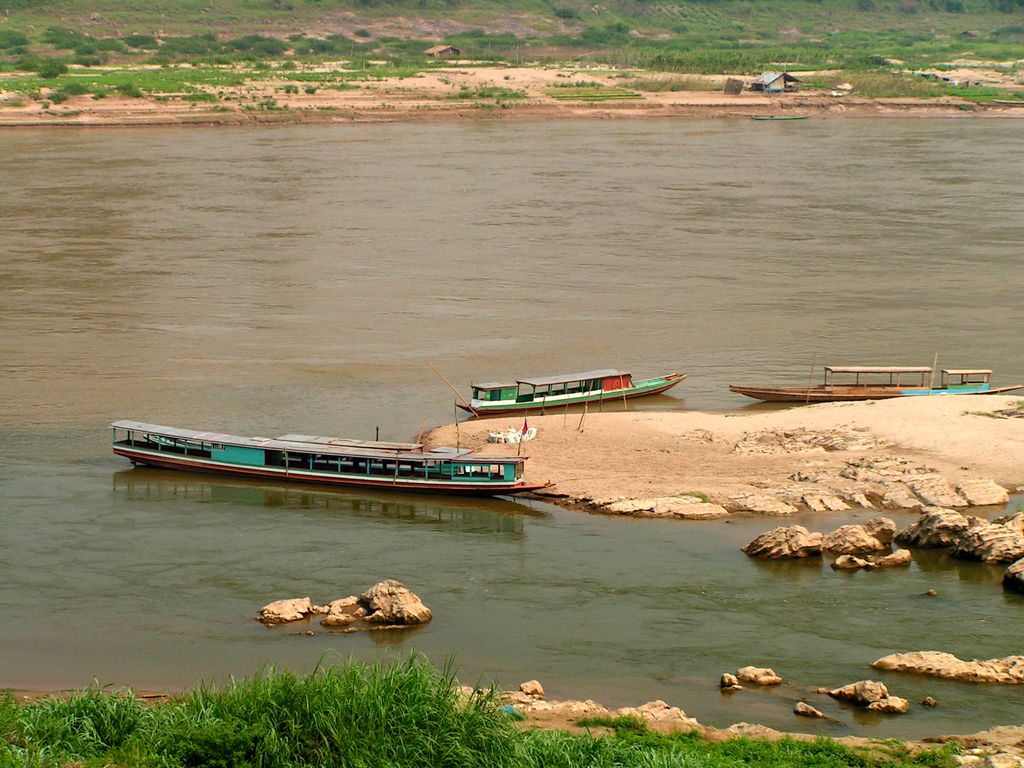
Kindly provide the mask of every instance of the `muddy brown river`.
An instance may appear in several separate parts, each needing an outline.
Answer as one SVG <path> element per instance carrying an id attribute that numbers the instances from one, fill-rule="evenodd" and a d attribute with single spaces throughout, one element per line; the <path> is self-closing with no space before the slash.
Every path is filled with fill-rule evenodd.
<path id="1" fill-rule="evenodd" d="M 468 381 L 611 367 L 647 374 L 683 369 L 690 377 L 679 388 L 635 407 L 727 410 L 749 407 L 729 383 L 806 383 L 811 363 L 928 365 L 995 368 L 997 383 L 1024 381 L 1024 221 L 1022 127 L 1015 120 L 814 120 L 775 125 L 742 120 L 262 127 L 250 129 L 27 130 L 0 135 L 0 686 L 47 690 L 101 683 L 176 690 L 204 679 L 250 674 L 266 662 L 297 670 L 350 657 L 385 660 L 420 651 L 439 664 L 451 658 L 464 681 L 541 679 L 551 697 L 591 697 L 616 706 L 662 698 L 710 725 L 745 720 L 836 735 L 924 736 L 1024 721 L 1022 691 L 871 672 L 867 664 L 890 651 L 942 650 L 977 659 L 1019 653 L 1024 600 L 1000 590 L 1001 569 L 923 552 L 908 572 L 839 574 L 818 563 L 752 563 L 738 547 L 777 521 L 754 518 L 698 523 L 609 519 L 530 502 L 357 494 L 133 468 L 110 453 L 108 422 L 121 418 L 246 434 L 303 433 L 405 439 L 453 417 L 452 394 L 427 366 L 431 361 L 464 391 Z M 266 630 L 251 618 L 270 599 L 310 594 L 317 602 L 352 594 L 387 576 L 403 580 L 435 611 L 433 623 L 407 632 L 336 634 L 313 625 Z M 896 717 L 857 714 L 810 691 L 867 677 L 881 679 L 913 702 L 932 694 L 941 706 Z M 774 666 L 788 684 L 725 698 L 716 690 L 719 674 L 747 664 Z M 843 727 L 793 718 L 792 702 L 803 697 L 842 720 Z"/>

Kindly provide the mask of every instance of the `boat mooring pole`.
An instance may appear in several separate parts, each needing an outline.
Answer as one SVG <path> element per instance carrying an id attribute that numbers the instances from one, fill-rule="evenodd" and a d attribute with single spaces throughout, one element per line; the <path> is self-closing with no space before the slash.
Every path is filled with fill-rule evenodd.
<path id="1" fill-rule="evenodd" d="M 812 354 L 812 359 L 810 368 L 807 392 L 805 403 L 805 405 L 809 403 L 810 398 L 811 394 L 811 388 L 813 384 L 813 380 L 816 358 L 816 352 Z"/>
<path id="2" fill-rule="evenodd" d="M 428 361 L 427 363 L 431 368 L 457 396 L 467 408 L 469 408 L 475 417 L 476 411 L 472 409 L 472 406 L 450 382 L 438 368 Z"/>

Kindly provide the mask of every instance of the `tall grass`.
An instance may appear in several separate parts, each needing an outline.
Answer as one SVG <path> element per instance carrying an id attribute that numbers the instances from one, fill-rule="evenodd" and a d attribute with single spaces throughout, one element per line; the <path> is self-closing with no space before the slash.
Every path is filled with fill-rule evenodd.
<path id="1" fill-rule="evenodd" d="M 685 766 L 689 768 L 718 768 L 760 765 L 810 767 L 952 766 L 954 746 L 912 755 L 906 749 L 890 745 L 881 752 L 856 751 L 826 739 L 809 742 L 736 739 L 722 742 L 706 741 L 695 734 L 667 735 L 651 734 L 641 722 L 619 719 L 605 723 L 615 731 L 604 738 L 555 731 L 518 731 L 491 690 L 465 698 L 456 691 L 450 667 L 439 670 L 417 657 L 389 666 L 348 663 L 302 676 L 272 670 L 223 686 L 201 686 L 178 699 L 152 704 L 141 701 L 128 691 L 112 693 L 96 688 L 70 696 L 19 704 L 8 694 L 0 699 L 0 768 L 132 767 L 289 768 L 321 767 L 442 768 L 540 768 Z"/>

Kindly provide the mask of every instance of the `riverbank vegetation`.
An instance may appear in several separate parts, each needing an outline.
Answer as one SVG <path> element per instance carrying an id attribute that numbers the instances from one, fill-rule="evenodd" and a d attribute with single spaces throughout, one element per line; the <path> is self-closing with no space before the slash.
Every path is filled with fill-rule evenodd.
<path id="1" fill-rule="evenodd" d="M 1 0 L 0 6 L 0 73 L 0 90 L 17 91 L 66 83 L 67 67 L 116 69 L 96 75 L 99 80 L 128 80 L 144 94 L 169 93 L 177 85 L 200 87 L 223 79 L 255 78 L 275 69 L 325 66 L 358 74 L 375 67 L 421 71 L 446 64 L 425 54 L 439 40 L 458 49 L 458 56 L 480 65 L 587 63 L 658 72 L 753 75 L 767 69 L 834 70 L 877 76 L 928 68 L 940 71 L 974 63 L 1024 79 L 1024 0 L 777 0 L 756 5 L 744 0 L 700 0 L 690 3 L 643 3 L 615 0 L 597 5 L 579 0 L 498 2 L 494 0 L 226 0 L 214 4 L 192 0 L 126 4 L 111 0 Z M 955 86 L 941 81 L 921 84 L 896 75 L 875 91 L 896 96 L 955 94 Z M 34 72 L 35 83 L 18 73 Z M 92 73 L 72 72 L 86 80 Z"/>
<path id="2" fill-rule="evenodd" d="M 886 766 L 952 766 L 956 745 L 913 753 L 895 742 L 879 742 L 870 749 L 852 749 L 829 739 L 765 741 L 745 738 L 711 741 L 696 733 L 656 734 L 641 721 L 629 718 L 589 723 L 582 733 L 528 729 L 503 707 L 493 689 L 466 697 L 459 693 L 450 669 L 438 670 L 416 656 L 388 666 L 371 666 L 356 662 L 325 667 L 305 676 L 271 670 L 224 686 L 202 686 L 173 699 L 147 703 L 129 691 L 110 692 L 98 687 L 63 697 L 18 703 L 8 694 L 0 702 L 0 767 L 9 768 L 64 766 L 269 766 L 401 766 L 405 768 L 447 766 L 515 767 L 608 766 L 684 766 L 702 768 L 759 765 L 870 768 Z"/>

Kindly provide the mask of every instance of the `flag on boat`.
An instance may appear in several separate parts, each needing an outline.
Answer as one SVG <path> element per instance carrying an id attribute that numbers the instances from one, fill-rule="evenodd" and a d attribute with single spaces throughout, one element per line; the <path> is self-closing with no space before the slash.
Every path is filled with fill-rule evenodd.
<path id="1" fill-rule="evenodd" d="M 521 434 L 525 436 L 529 427 L 527 420 L 527 419 L 524 415 L 524 419 L 523 428 L 522 426 Z"/>

